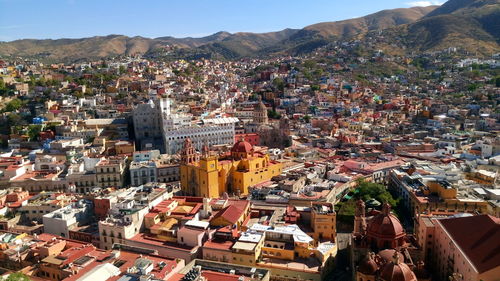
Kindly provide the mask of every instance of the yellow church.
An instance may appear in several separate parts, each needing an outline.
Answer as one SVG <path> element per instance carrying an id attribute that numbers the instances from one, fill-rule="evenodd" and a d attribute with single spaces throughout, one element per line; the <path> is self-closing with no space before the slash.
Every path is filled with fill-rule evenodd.
<path id="1" fill-rule="evenodd" d="M 246 195 L 250 192 L 248 188 L 270 180 L 273 177 L 281 174 L 282 170 L 282 164 L 270 159 L 268 154 L 259 151 L 255 151 L 253 146 L 249 143 L 243 140 L 236 141 L 229 154 L 221 155 L 210 155 L 207 146 L 204 146 L 201 156 L 196 152 L 190 139 L 186 139 L 181 152 L 181 163 L 180 167 L 181 183 L 181 188 L 185 195 L 215 198 L 220 197 L 225 191 L 229 194 Z"/>

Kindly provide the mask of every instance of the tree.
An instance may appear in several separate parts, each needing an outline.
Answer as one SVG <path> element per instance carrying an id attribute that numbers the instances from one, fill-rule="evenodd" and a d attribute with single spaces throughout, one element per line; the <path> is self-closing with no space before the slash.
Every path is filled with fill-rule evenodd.
<path id="1" fill-rule="evenodd" d="M 273 86 L 278 89 L 278 90 L 282 92 L 284 91 L 285 83 L 283 79 L 278 77 L 273 80 Z"/>
<path id="2" fill-rule="evenodd" d="M 365 181 L 366 180 L 362 180 L 358 182 L 358 190 L 357 197 L 363 200 L 375 199 L 381 203 L 386 202 L 390 204 L 391 206 L 396 207 L 398 203 L 398 200 L 394 199 L 388 191 L 384 185 L 379 184 Z"/>
<path id="3" fill-rule="evenodd" d="M 20 272 L 10 273 L 6 280 L 7 281 L 30 281 L 31 279 L 26 275 Z"/>
<path id="4" fill-rule="evenodd" d="M 119 72 L 120 74 L 124 74 L 126 71 L 126 70 L 125 66 L 121 65 L 119 67 Z"/>
<path id="5" fill-rule="evenodd" d="M 315 67 L 316 66 L 316 62 L 315 62 L 311 60 L 308 60 L 304 62 L 303 65 L 305 67 L 311 69 Z"/>
<path id="6" fill-rule="evenodd" d="M 1 96 L 5 95 L 8 91 L 8 89 L 3 79 L 0 79 L 0 96 Z"/>
<path id="7" fill-rule="evenodd" d="M 19 99 L 16 98 L 7 103 L 5 110 L 8 112 L 16 111 L 17 109 L 21 108 L 22 105 L 22 101 Z"/>
<path id="8" fill-rule="evenodd" d="M 475 83 L 471 83 L 473 84 L 469 84 L 467 88 L 469 92 L 470 91 L 472 92 L 478 89 L 479 85 Z"/>
<path id="9" fill-rule="evenodd" d="M 6 128 L 3 127 L 5 126 L 0 126 L 1 127 L 3 132 L 8 134 L 11 133 L 12 130 L 10 129 L 16 129 L 16 127 L 20 127 L 26 125 L 27 122 L 18 114 L 14 113 L 10 113 L 7 117 L 7 122 L 0 122 L 2 125 L 6 125 Z"/>
<path id="10" fill-rule="evenodd" d="M 311 118 L 309 115 L 305 115 L 303 118 L 306 123 L 309 123 Z"/>
<path id="11" fill-rule="evenodd" d="M 270 109 L 268 111 L 268 117 L 272 119 L 280 119 L 281 117 L 281 116 L 277 111 Z"/>
<path id="12" fill-rule="evenodd" d="M 34 124 L 30 125 L 29 124 L 27 135 L 28 133 L 29 139 L 30 141 L 34 141 L 38 140 L 39 134 L 40 133 L 42 129 L 42 125 Z"/>

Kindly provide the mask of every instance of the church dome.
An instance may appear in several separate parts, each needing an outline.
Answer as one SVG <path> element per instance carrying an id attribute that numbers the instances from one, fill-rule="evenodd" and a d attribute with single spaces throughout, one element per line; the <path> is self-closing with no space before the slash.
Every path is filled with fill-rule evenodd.
<path id="1" fill-rule="evenodd" d="M 395 257 L 396 260 L 390 262 L 383 266 L 380 275 L 380 279 L 386 281 L 418 281 L 415 275 L 408 265 L 402 262 L 397 261 L 398 257 Z"/>
<path id="2" fill-rule="evenodd" d="M 388 263 L 394 260 L 394 259 L 396 256 L 399 262 L 404 262 L 404 260 L 403 255 L 396 250 L 394 249 L 387 249 L 379 252 L 378 255 L 382 259 L 384 263 Z"/>
<path id="3" fill-rule="evenodd" d="M 267 108 L 263 102 L 261 101 L 263 100 L 259 100 L 259 101 L 256 106 L 255 109 L 257 111 L 262 112 L 266 112 L 267 114 Z"/>
<path id="4" fill-rule="evenodd" d="M 361 262 L 358 267 L 358 271 L 366 275 L 375 275 L 378 269 L 378 266 L 373 257 L 372 253 L 369 253 Z"/>
<path id="5" fill-rule="evenodd" d="M 234 145 L 231 150 L 232 153 L 249 153 L 253 150 L 253 146 L 250 143 L 243 140 L 238 140 Z"/>
<path id="6" fill-rule="evenodd" d="M 370 220 L 367 230 L 367 234 L 369 237 L 387 239 L 397 239 L 402 237 L 405 235 L 404 230 L 400 222 L 397 217 L 391 214 L 389 204 L 385 203 L 382 212 Z"/>

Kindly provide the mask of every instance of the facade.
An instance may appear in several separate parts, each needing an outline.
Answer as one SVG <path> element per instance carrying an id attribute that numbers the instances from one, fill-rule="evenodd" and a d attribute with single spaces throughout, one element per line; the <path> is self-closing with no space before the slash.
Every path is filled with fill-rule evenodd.
<path id="1" fill-rule="evenodd" d="M 270 274 L 269 270 L 263 269 L 257 269 L 252 267 L 212 261 L 195 259 L 185 266 L 186 267 L 179 272 L 181 276 L 186 276 L 187 274 L 191 274 L 191 280 L 242 280 L 265 281 L 270 281 Z M 183 278 L 182 280 L 188 280 Z"/>
<path id="2" fill-rule="evenodd" d="M 445 179 L 428 179 L 424 182 L 422 176 L 415 174 L 411 167 L 407 170 L 399 169 L 395 169 L 390 172 L 389 181 L 389 187 L 401 198 L 401 202 L 410 213 L 420 213 L 426 210 L 438 210 L 450 212 L 488 213 L 488 202 L 478 197 L 466 196 L 459 196 L 458 188 Z"/>
<path id="3" fill-rule="evenodd" d="M 163 149 L 162 139 L 163 113 L 167 113 L 167 107 L 169 111 L 169 106 L 167 106 L 168 101 L 165 99 L 160 99 L 155 101 L 151 100 L 147 103 L 137 105 L 134 109 L 132 115 L 134 127 L 134 132 L 137 145 L 141 150 L 154 148 L 159 149 Z"/>
<path id="4" fill-rule="evenodd" d="M 178 182 L 180 179 L 180 168 L 179 164 L 173 164 L 169 162 L 171 161 L 167 161 L 160 159 L 155 161 L 157 170 L 157 181 L 161 183 L 169 183 Z"/>
<path id="5" fill-rule="evenodd" d="M 228 145 L 234 143 L 235 129 L 235 124 L 239 120 L 236 118 L 218 118 L 214 119 L 208 119 L 202 120 L 201 124 L 180 127 L 176 129 L 165 127 L 164 132 L 165 152 L 168 154 L 178 154 L 182 148 L 184 141 L 189 138 L 193 144 L 194 148 L 200 151 L 204 145 L 214 146 L 215 145 Z"/>
<path id="6" fill-rule="evenodd" d="M 131 186 L 139 186 L 151 182 L 157 182 L 158 179 L 157 174 L 157 169 L 155 161 L 144 161 L 140 162 L 134 161 L 131 162 L 129 170 L 130 170 Z"/>
<path id="7" fill-rule="evenodd" d="M 57 235 L 68 238 L 70 230 L 80 224 L 86 223 L 91 219 L 93 212 L 93 205 L 91 201 L 81 199 L 77 202 L 52 212 L 44 215 L 43 218 L 44 232 L 52 234 Z"/>
<path id="8" fill-rule="evenodd" d="M 282 164 L 278 162 L 272 161 L 266 153 L 256 152 L 251 144 L 241 140 L 236 143 L 231 150 L 230 155 L 222 156 L 209 155 L 208 147 L 205 147 L 203 155 L 200 157 L 194 148 L 193 144 L 190 139 L 186 139 L 181 155 L 181 164 L 180 168 L 181 178 L 181 187 L 183 192 L 189 195 L 214 198 L 220 196 L 225 192 L 243 195 L 248 194 L 250 187 L 269 180 L 273 177 L 281 174 L 282 168 Z"/>
<path id="9" fill-rule="evenodd" d="M 429 257 L 428 264 L 432 264 L 437 277 L 442 280 L 447 279 L 451 276 L 459 276 L 461 280 L 475 280 L 492 281 L 497 280 L 500 275 L 500 260 L 498 248 L 500 242 L 498 234 L 500 226 L 500 222 L 499 218 L 487 215 L 462 215 L 439 219 L 437 218 L 430 221 L 432 225 L 433 231 L 427 234 L 431 243 L 431 254 L 427 255 Z"/>
<path id="10" fill-rule="evenodd" d="M 151 151 L 146 151 L 134 152 L 133 159 L 134 159 L 131 163 L 129 168 L 130 172 L 131 184 L 133 186 L 140 186 L 151 182 L 170 183 L 179 181 L 179 164 L 173 164 L 172 158 L 165 154 L 161 155 L 159 150 L 153 150 Z"/>
<path id="11" fill-rule="evenodd" d="M 30 198 L 29 197 L 27 204 L 23 205 L 18 209 L 23 215 L 27 220 L 32 221 L 43 222 L 43 216 L 54 211 L 69 205 L 73 197 L 67 196 L 65 194 L 51 193 L 40 193 Z"/>
<path id="12" fill-rule="evenodd" d="M 125 180 L 124 176 L 126 171 L 126 157 L 116 156 L 111 157 L 102 159 L 96 164 L 95 169 L 97 184 L 97 186 L 102 188 L 111 187 L 123 187 Z"/>
<path id="13" fill-rule="evenodd" d="M 260 146 L 266 146 L 272 148 L 284 148 L 290 146 L 292 143 L 290 133 L 290 121 L 286 115 L 281 118 L 278 124 L 272 124 L 269 122 L 267 114 L 268 114 L 267 109 L 263 102 L 260 99 L 253 112 L 253 118 L 252 122 L 246 123 L 244 127 L 245 127 L 245 134 L 256 134 L 259 136 L 258 140 Z"/>

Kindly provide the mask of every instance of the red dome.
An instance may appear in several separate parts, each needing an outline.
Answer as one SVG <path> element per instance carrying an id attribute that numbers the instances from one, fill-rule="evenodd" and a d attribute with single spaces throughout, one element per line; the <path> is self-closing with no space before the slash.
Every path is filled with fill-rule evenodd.
<path id="1" fill-rule="evenodd" d="M 367 230 L 367 236 L 372 238 L 393 239 L 397 239 L 402 237 L 405 235 L 404 230 L 398 218 L 390 213 L 390 206 L 386 203 L 383 208 L 383 211 L 370 220 Z"/>
<path id="2" fill-rule="evenodd" d="M 378 270 L 378 266 L 377 264 L 370 253 L 369 255 L 364 258 L 361 262 L 358 267 L 358 271 L 366 275 L 375 275 Z"/>
<path id="3" fill-rule="evenodd" d="M 388 281 L 417 281 L 417 279 L 415 275 L 412 270 L 411 270 L 407 264 L 399 262 L 391 262 L 389 263 L 388 263 L 382 268 L 380 276 L 381 280 Z"/>
<path id="4" fill-rule="evenodd" d="M 394 260 L 396 254 L 399 262 L 404 262 L 404 259 L 402 254 L 398 252 L 394 249 L 387 249 L 379 252 L 378 255 L 382 259 L 384 263 L 388 263 Z"/>
<path id="5" fill-rule="evenodd" d="M 253 146 L 249 143 L 243 140 L 240 140 L 236 142 L 231 150 L 231 152 L 236 153 L 249 153 L 253 150 Z"/>

